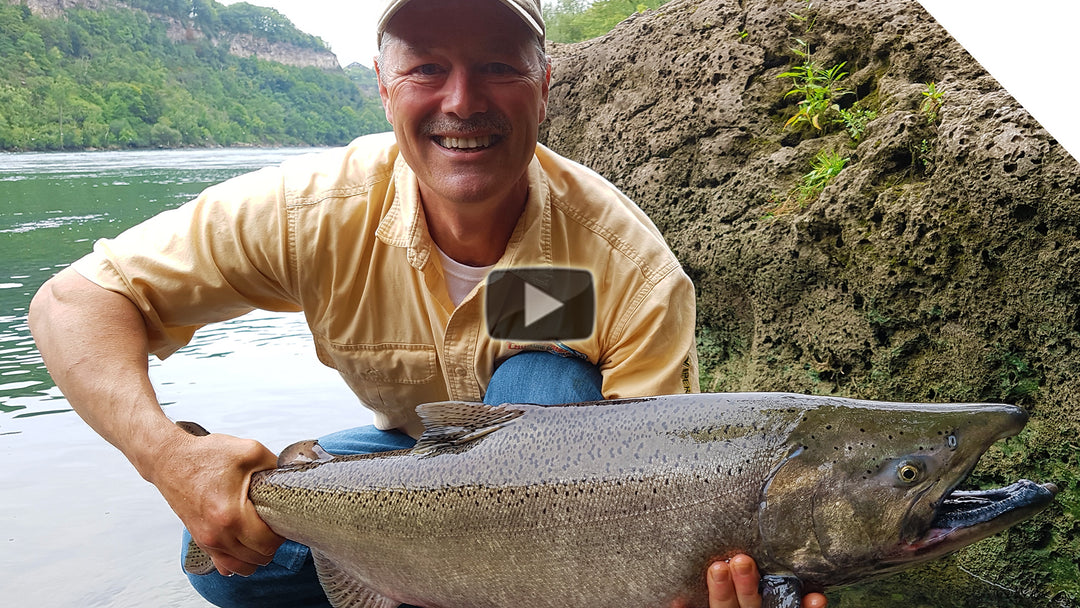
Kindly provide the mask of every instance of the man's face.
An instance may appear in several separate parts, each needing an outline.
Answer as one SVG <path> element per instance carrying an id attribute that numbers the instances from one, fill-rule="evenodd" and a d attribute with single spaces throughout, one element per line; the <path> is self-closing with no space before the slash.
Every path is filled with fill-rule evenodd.
<path id="1" fill-rule="evenodd" d="M 532 33 L 523 22 L 498 1 L 439 0 L 410 2 L 393 17 L 385 37 L 379 70 L 380 93 L 403 156 L 418 177 L 425 202 L 433 195 L 452 203 L 501 202 L 524 195 L 526 169 L 534 154 L 539 123 L 545 118 L 549 72 L 540 61 Z"/>

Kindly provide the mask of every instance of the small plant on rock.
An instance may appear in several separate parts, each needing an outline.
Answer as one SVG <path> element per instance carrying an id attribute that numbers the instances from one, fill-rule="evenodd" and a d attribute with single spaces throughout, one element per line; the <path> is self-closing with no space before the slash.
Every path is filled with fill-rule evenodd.
<path id="1" fill-rule="evenodd" d="M 768 212 L 764 217 L 772 219 L 795 211 L 804 207 L 816 198 L 830 181 L 843 170 L 850 158 L 842 156 L 837 152 L 822 150 L 817 154 L 812 162 L 810 171 L 801 177 L 799 183 L 790 190 L 782 202 Z"/>
<path id="2" fill-rule="evenodd" d="M 795 20 L 803 24 L 805 33 L 809 33 L 813 28 L 816 22 L 816 11 L 811 12 L 813 7 L 812 0 L 808 0 L 804 2 L 806 12 L 802 14 L 791 12 L 788 14 Z"/>
<path id="3" fill-rule="evenodd" d="M 943 105 L 943 92 L 937 88 L 935 82 L 926 83 L 926 88 L 922 93 L 924 99 L 919 111 L 922 113 L 926 119 L 928 124 L 936 123 L 940 117 L 940 111 Z"/>
<path id="4" fill-rule="evenodd" d="M 784 128 L 807 124 L 822 132 L 830 121 L 828 113 L 839 112 L 840 108 L 835 100 L 852 92 L 841 87 L 839 83 L 848 73 L 843 71 L 846 61 L 827 69 L 819 66 L 813 59 L 809 45 L 805 41 L 796 40 L 800 47 L 791 49 L 797 55 L 803 59 L 803 63 L 777 76 L 779 78 L 792 78 L 793 88 L 783 97 L 799 96 L 797 113 L 785 122 Z"/>
<path id="5" fill-rule="evenodd" d="M 799 203 L 803 206 L 818 196 L 824 188 L 834 177 L 840 173 L 851 157 L 843 157 L 837 152 L 821 150 L 812 162 L 810 172 L 804 175 L 795 189 Z"/>
<path id="6" fill-rule="evenodd" d="M 838 110 L 839 117 L 839 121 L 844 127 L 853 142 L 858 142 L 862 137 L 868 124 L 872 121 L 876 119 L 878 114 L 875 110 L 863 108 L 852 108 Z"/>
<path id="7" fill-rule="evenodd" d="M 918 172 L 927 173 L 931 172 L 933 167 L 934 147 L 933 142 L 924 138 L 915 149 L 912 150 L 913 162 L 914 167 Z"/>

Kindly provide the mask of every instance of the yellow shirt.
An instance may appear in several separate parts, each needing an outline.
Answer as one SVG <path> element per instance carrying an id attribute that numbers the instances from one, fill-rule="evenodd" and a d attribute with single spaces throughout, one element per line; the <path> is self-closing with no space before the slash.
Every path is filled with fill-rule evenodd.
<path id="1" fill-rule="evenodd" d="M 391 133 L 355 139 L 348 147 L 289 159 L 282 166 L 257 171 L 206 189 L 197 199 L 150 219 L 112 239 L 97 241 L 93 252 L 75 263 L 74 270 L 101 286 L 129 297 L 142 312 L 149 328 L 152 352 L 163 359 L 187 343 L 198 327 L 258 309 L 305 312 L 320 361 L 338 371 L 365 406 L 373 410 L 378 428 L 399 428 L 415 436 L 422 430 L 413 408 L 420 403 L 444 400 L 481 401 L 495 364 L 525 346 L 489 338 L 484 323 L 484 284 L 478 285 L 456 308 L 449 298 L 436 248 L 428 233 L 416 176 L 400 156 Z M 595 173 L 540 146 L 528 170 L 529 194 L 526 207 L 496 268 L 530 266 L 582 268 L 592 272 L 596 291 L 596 326 L 591 338 L 565 343 L 600 367 L 605 398 L 698 391 L 694 287 L 652 223 L 635 204 Z"/>

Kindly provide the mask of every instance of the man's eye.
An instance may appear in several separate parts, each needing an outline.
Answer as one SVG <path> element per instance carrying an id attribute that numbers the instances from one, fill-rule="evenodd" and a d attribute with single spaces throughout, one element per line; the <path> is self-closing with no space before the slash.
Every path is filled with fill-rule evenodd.
<path id="1" fill-rule="evenodd" d="M 436 64 L 425 64 L 416 68 L 414 71 L 419 74 L 426 76 L 433 76 L 438 74 L 442 71 L 440 66 Z"/>
<path id="2" fill-rule="evenodd" d="M 491 74 L 502 75 L 515 73 L 517 71 L 512 66 L 502 63 L 494 63 L 486 65 L 486 71 Z"/>

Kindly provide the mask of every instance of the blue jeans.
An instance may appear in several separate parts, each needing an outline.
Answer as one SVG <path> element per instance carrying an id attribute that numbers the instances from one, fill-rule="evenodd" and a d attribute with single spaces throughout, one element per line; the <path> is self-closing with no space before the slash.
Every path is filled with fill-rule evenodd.
<path id="1" fill-rule="evenodd" d="M 249 577 L 224 577 L 215 572 L 204 575 L 188 575 L 191 583 L 201 596 L 211 603 L 226 608 L 238 607 L 285 608 L 326 608 L 330 605 L 318 581 L 310 551 L 306 546 L 287 540 L 278 549 L 271 563 L 259 569 Z M 509 358 L 495 370 L 483 401 L 491 406 L 505 403 L 529 403 L 552 405 L 602 399 L 600 373 L 596 367 L 584 360 L 538 351 L 526 351 Z M 330 453 L 342 455 L 380 452 L 411 447 L 415 442 L 410 436 L 396 431 L 380 431 L 371 425 L 332 433 L 319 439 L 319 443 Z M 184 529 L 181 561 L 185 558 L 190 536 Z"/>

